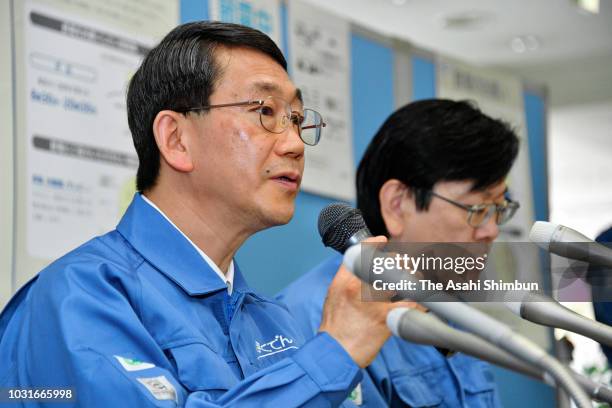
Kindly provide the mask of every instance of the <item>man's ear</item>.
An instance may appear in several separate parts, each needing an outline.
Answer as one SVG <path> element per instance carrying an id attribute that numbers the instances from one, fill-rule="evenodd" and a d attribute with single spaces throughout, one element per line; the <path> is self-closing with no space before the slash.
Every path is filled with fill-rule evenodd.
<path id="1" fill-rule="evenodd" d="M 397 179 L 390 179 L 384 183 L 379 192 L 379 200 L 382 217 L 390 237 L 392 238 L 402 236 L 406 227 L 406 220 L 410 217 L 411 213 L 414 209 L 413 196 L 411 189 Z"/>
<path id="2" fill-rule="evenodd" d="M 153 124 L 153 131 L 156 143 L 159 149 L 161 156 L 168 165 L 177 171 L 182 172 L 188 172 L 192 171 L 194 167 L 189 147 L 188 133 L 189 125 L 187 120 L 182 114 L 169 110 L 163 110 L 158 113 L 155 118 Z"/>

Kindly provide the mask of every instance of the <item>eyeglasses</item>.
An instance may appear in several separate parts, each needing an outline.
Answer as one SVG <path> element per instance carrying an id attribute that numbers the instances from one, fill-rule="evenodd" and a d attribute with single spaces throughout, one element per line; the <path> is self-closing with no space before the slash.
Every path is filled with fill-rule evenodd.
<path id="1" fill-rule="evenodd" d="M 507 199 L 501 204 L 496 204 L 494 203 L 488 204 L 466 205 L 447 198 L 430 190 L 430 194 L 460 208 L 465 209 L 468 213 L 468 217 L 467 221 L 469 225 L 475 228 L 482 226 L 495 214 L 496 216 L 495 221 L 497 225 L 502 225 L 509 221 L 514 215 L 520 206 L 518 202 Z"/>
<path id="2" fill-rule="evenodd" d="M 258 106 L 253 111 L 259 113 L 259 120 L 262 127 L 269 132 L 277 134 L 284 132 L 293 123 L 300 138 L 305 144 L 313 146 L 320 141 L 322 130 L 326 125 L 321 116 L 317 111 L 310 109 L 303 109 L 303 113 L 293 111 L 290 104 L 282 98 L 270 96 L 263 99 L 238 102 L 232 103 L 203 106 L 190 108 L 174 109 L 175 111 L 183 113 L 206 110 L 214 108 L 230 107 L 235 106 Z"/>

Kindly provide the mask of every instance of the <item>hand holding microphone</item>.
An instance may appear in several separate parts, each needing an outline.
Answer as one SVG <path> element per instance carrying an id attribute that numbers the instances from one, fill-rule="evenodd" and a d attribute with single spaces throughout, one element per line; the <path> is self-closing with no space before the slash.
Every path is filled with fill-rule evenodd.
<path id="1" fill-rule="evenodd" d="M 373 361 L 381 347 L 391 334 L 386 322 L 387 315 L 391 309 L 399 307 L 417 307 L 417 303 L 409 302 L 392 303 L 388 302 L 363 302 L 362 297 L 362 281 L 343 266 L 338 271 L 329 288 L 327 297 L 323 309 L 321 324 L 319 330 L 326 332 L 338 341 L 360 367 L 366 367 Z M 369 242 L 387 242 L 386 237 L 372 237 L 358 211 L 343 204 L 337 204 L 326 207 L 321 213 L 319 220 L 319 230 L 320 234 L 342 251 L 352 244 L 365 240 Z M 334 221 L 329 226 L 326 221 Z M 388 298 L 392 297 L 393 293 L 388 293 Z"/>
<path id="2" fill-rule="evenodd" d="M 362 282 L 342 265 L 336 274 L 328 290 L 327 298 L 323 307 L 322 319 L 319 331 L 326 332 L 336 339 L 359 366 L 365 368 L 372 362 L 385 342 L 390 337 L 391 333 L 386 323 L 387 314 L 394 308 L 403 307 L 416 307 L 416 303 L 410 302 L 391 303 L 387 302 L 362 302 Z M 367 239 L 367 242 L 386 242 L 386 237 L 372 237 Z M 393 295 L 389 293 L 389 298 Z"/>

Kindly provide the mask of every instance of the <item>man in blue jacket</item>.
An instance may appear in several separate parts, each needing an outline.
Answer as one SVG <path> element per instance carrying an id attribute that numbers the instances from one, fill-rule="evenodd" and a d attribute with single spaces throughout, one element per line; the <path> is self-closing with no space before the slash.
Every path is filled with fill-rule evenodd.
<path id="1" fill-rule="evenodd" d="M 507 199 L 505 179 L 517 155 L 519 139 L 506 124 L 488 117 L 469 103 L 446 100 L 426 100 L 408 104 L 391 115 L 377 132 L 367 149 L 357 171 L 357 204 L 372 234 L 388 236 L 390 242 L 492 242 L 499 233 L 498 227 L 512 217 L 519 204 Z M 350 396 L 351 403 L 364 407 L 395 406 L 426 407 L 499 407 L 500 403 L 492 374 L 485 363 L 462 354 L 452 354 L 434 347 L 412 344 L 392 336 L 386 343 L 378 356 L 365 371 L 363 379 Z M 341 262 L 341 256 L 328 260 L 294 282 L 279 295 L 300 323 L 305 336 L 313 335 L 318 327 L 327 288 Z"/>
<path id="2" fill-rule="evenodd" d="M 343 268 L 337 273 L 317 336 L 306 341 L 285 306 L 259 296 L 250 289 L 232 258 L 244 241 L 255 232 L 290 221 L 304 166 L 304 144 L 316 145 L 324 125 L 318 112 L 303 108 L 300 92 L 288 78 L 285 59 L 275 44 L 261 32 L 243 26 L 213 22 L 198 22 L 178 26 L 151 50 L 130 82 L 127 99 L 128 119 L 138 157 L 137 193 L 116 230 L 90 241 L 51 264 L 16 294 L 0 316 L 0 403 L 31 406 L 55 405 L 59 401 L 69 402 L 67 406 L 98 407 L 339 406 L 361 378 L 359 367 L 367 367 L 390 334 L 385 325 L 385 315 L 392 305 L 359 302 L 360 282 Z M 366 328 L 374 328 L 377 334 L 369 335 Z M 335 316 L 348 316 L 348 322 Z"/>

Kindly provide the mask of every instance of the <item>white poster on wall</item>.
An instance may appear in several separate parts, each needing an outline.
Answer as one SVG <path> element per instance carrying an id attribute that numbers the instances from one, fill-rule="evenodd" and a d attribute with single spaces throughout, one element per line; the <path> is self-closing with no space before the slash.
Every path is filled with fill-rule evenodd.
<path id="1" fill-rule="evenodd" d="M 210 19 L 240 24 L 255 28 L 267 34 L 280 48 L 282 35 L 281 31 L 280 12 L 280 0 L 209 0 L 209 9 Z"/>
<path id="2" fill-rule="evenodd" d="M 24 61 L 27 93 L 25 135 L 27 141 L 26 154 L 27 197 L 27 248 L 30 256 L 46 259 L 55 258 L 90 238 L 107 231 L 115 226 L 134 191 L 134 178 L 138 162 L 127 123 L 125 99 L 127 83 L 147 51 L 178 22 L 178 5 L 176 1 L 154 0 L 119 2 L 103 2 L 88 0 L 29 0 L 24 5 Z"/>
<path id="3" fill-rule="evenodd" d="M 301 89 L 305 106 L 319 111 L 327 125 L 323 130 L 322 141 L 315 147 L 306 146 L 306 163 L 302 187 L 305 191 L 346 200 L 353 200 L 355 195 L 351 118 L 352 114 L 350 83 L 350 26 L 348 21 L 330 14 L 307 3 L 292 0 L 289 4 L 289 47 L 291 74 L 296 85 Z"/>
<path id="4" fill-rule="evenodd" d="M 514 129 L 520 140 L 519 154 L 506 181 L 511 199 L 520 202 L 520 207 L 513 219 L 500 228 L 499 241 L 529 242 L 528 235 L 534 221 L 533 198 L 525 115 L 522 84 L 517 78 L 483 69 L 477 68 L 449 59 L 440 58 L 437 65 L 438 97 L 456 100 L 474 100 L 480 109 L 489 116 L 505 121 Z M 541 268 L 537 250 L 524 251 L 524 246 L 497 244 L 496 249 L 496 263 L 492 266 L 498 275 L 507 280 L 517 279 L 530 282 Z M 549 346 L 549 334 L 545 329 L 516 318 L 504 308 L 494 303 L 483 303 L 479 305 L 489 313 L 511 325 L 515 329 L 543 346 Z M 540 286 L 544 287 L 543 278 L 540 274 Z"/>
<path id="5" fill-rule="evenodd" d="M 440 59 L 438 65 L 438 97 L 457 100 L 466 99 L 475 101 L 483 112 L 494 118 L 500 119 L 510 124 L 521 140 L 519 154 L 511 170 L 507 180 L 510 195 L 512 199 L 520 202 L 521 207 L 512 220 L 502 228 L 503 237 L 510 240 L 527 242 L 530 229 L 534 221 L 532 185 L 530 167 L 522 84 L 517 78 L 486 70 L 472 67 L 450 60 Z"/>

